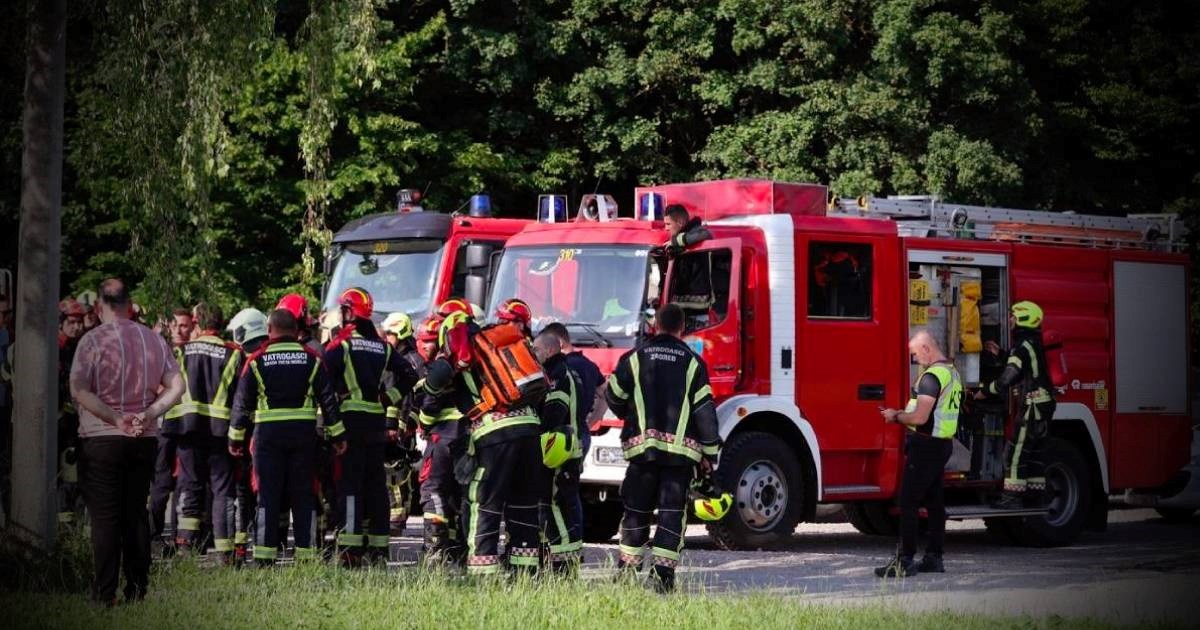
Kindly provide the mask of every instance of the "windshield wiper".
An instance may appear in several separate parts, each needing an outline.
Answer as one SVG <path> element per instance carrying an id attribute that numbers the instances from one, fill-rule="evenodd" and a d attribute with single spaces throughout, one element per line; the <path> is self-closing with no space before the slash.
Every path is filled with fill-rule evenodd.
<path id="1" fill-rule="evenodd" d="M 566 322 L 562 324 L 567 327 L 578 327 L 583 329 L 593 337 L 593 347 L 602 346 L 606 348 L 613 348 L 613 343 L 609 340 L 592 324 L 581 322 Z"/>

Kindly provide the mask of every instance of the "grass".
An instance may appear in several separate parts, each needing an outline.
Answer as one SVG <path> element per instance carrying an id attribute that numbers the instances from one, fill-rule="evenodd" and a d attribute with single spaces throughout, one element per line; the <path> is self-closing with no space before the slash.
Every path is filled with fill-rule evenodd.
<path id="1" fill-rule="evenodd" d="M 996 618 L 948 613 L 907 613 L 881 605 L 845 606 L 806 603 L 803 597 L 761 593 L 706 595 L 693 586 L 671 596 L 658 596 L 638 586 L 612 584 L 605 580 L 478 582 L 415 569 L 347 571 L 323 565 L 241 570 L 202 567 L 189 560 L 157 565 L 146 601 L 105 610 L 89 604 L 81 594 L 0 591 L 0 624 L 8 628 L 256 628 L 434 628 L 440 630 L 471 628 L 531 630 L 545 628 L 576 630 L 591 628 L 647 629 L 796 628 L 929 628 L 951 627 L 960 630 L 983 628 L 1097 628 L 1095 621 L 1060 619 Z"/>

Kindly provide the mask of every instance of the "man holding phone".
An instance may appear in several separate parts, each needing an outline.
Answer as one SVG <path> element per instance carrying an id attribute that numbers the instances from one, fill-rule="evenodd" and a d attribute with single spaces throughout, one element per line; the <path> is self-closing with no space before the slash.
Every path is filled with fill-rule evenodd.
<path id="1" fill-rule="evenodd" d="M 928 331 L 920 330 L 912 336 L 908 344 L 910 354 L 922 368 L 905 410 L 880 409 L 885 421 L 903 425 L 908 429 L 905 444 L 905 466 L 899 496 L 901 541 L 897 556 L 886 565 L 875 569 L 877 577 L 905 577 L 922 572 L 945 572 L 942 558 L 946 517 L 943 492 L 943 475 L 946 463 L 951 455 L 963 393 L 961 380 L 952 362 L 948 360 Z M 926 552 L 919 564 L 914 561 L 919 508 L 923 502 L 927 510 L 929 530 Z"/>

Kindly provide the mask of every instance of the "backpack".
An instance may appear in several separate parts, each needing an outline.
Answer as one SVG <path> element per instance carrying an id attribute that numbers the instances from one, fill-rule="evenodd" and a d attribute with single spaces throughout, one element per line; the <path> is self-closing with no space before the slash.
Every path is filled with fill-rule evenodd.
<path id="1" fill-rule="evenodd" d="M 497 409 L 501 410 L 537 402 L 549 392 L 549 383 L 529 341 L 514 323 L 503 322 L 483 327 L 472 338 L 472 345 L 479 383 L 480 402 L 467 413 L 472 420 Z"/>

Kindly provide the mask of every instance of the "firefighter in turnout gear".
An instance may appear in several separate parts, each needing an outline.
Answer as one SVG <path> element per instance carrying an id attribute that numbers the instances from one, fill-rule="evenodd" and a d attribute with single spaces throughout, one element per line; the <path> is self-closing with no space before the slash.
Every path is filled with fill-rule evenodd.
<path id="1" fill-rule="evenodd" d="M 1020 301 L 1011 307 L 1010 323 L 1015 344 L 1010 351 L 1003 371 L 986 389 L 987 394 L 1000 395 L 1014 388 L 1019 396 L 1020 411 L 1016 438 L 1010 446 L 1002 495 L 993 506 L 1006 509 L 1044 505 L 1046 485 L 1041 450 L 1056 408 L 1053 386 L 1050 379 L 1041 332 L 1043 313 L 1039 306 L 1029 301 Z M 988 350 L 999 355 L 999 347 L 989 342 Z M 984 396 L 982 391 L 976 397 Z"/>
<path id="2" fill-rule="evenodd" d="M 467 426 L 460 408 L 469 408 L 474 402 L 465 386 L 444 388 L 435 394 L 422 379 L 413 397 L 415 414 L 425 445 L 419 474 L 420 496 L 424 522 L 424 557 L 427 564 L 465 561 L 466 549 L 461 520 L 460 509 L 463 499 L 461 487 L 454 475 L 454 460 L 466 452 Z M 424 322 L 417 334 L 417 345 L 422 357 L 432 360 L 436 355 L 442 318 L 435 314 Z"/>
<path id="3" fill-rule="evenodd" d="M 323 360 L 297 340 L 298 324 L 294 315 L 287 310 L 279 309 L 271 313 L 268 322 L 269 341 L 247 359 L 240 373 L 229 431 L 229 451 L 235 457 L 242 457 L 247 432 L 253 423 L 254 437 L 252 453 L 258 489 L 254 559 L 261 564 L 271 564 L 277 558 L 280 541 L 278 527 L 281 504 L 285 497 L 291 510 L 296 560 L 316 559 L 314 473 L 318 437 L 316 429 L 317 407 L 324 415 L 327 435 L 334 443 L 335 453 L 346 452 L 345 429 L 339 418 L 339 403 Z"/>
<path id="4" fill-rule="evenodd" d="M 579 486 L 583 455 L 582 442 L 578 434 L 579 426 L 583 423 L 580 378 L 568 365 L 558 335 L 544 331 L 534 339 L 534 350 L 550 382 L 551 389 L 545 398 L 540 413 L 543 429 L 543 462 L 547 467 L 540 508 L 541 522 L 548 547 L 550 568 L 557 573 L 573 574 L 579 565 L 583 548 L 582 525 L 576 507 L 579 497 Z M 561 443 L 551 445 L 561 452 L 562 462 L 552 460 L 553 448 L 548 448 L 547 440 L 555 440 Z"/>
<path id="5" fill-rule="evenodd" d="M 502 573 L 504 569 L 499 549 L 500 528 L 503 519 L 507 536 L 506 554 L 510 568 L 533 573 L 539 565 L 538 489 L 542 464 L 539 443 L 540 421 L 534 409 L 527 405 L 491 410 L 470 421 L 467 456 L 455 462 L 456 479 L 467 488 L 465 516 L 468 574 L 491 575 Z M 470 314 L 444 304 L 439 312 L 448 312 L 439 332 L 439 355 L 429 366 L 425 387 L 429 396 L 452 395 L 459 412 L 465 416 L 481 399 L 480 379 L 474 372 L 471 338 L 480 331 Z"/>
<path id="6" fill-rule="evenodd" d="M 906 427 L 905 466 L 899 495 L 901 543 L 896 557 L 886 565 L 875 569 L 877 577 L 906 577 L 921 572 L 944 572 L 942 557 L 946 516 L 943 492 L 943 480 L 945 467 L 952 453 L 963 394 L 961 379 L 953 363 L 947 359 L 928 331 L 919 331 L 908 341 L 909 353 L 922 367 L 905 410 L 885 409 L 881 411 L 885 421 L 898 423 Z M 923 503 L 927 509 L 929 531 L 926 552 L 919 564 L 914 561 L 920 507 Z"/>
<path id="7" fill-rule="evenodd" d="M 621 491 L 625 512 L 621 527 L 619 570 L 633 574 L 641 569 L 645 544 L 650 541 L 653 565 L 651 585 L 662 592 L 674 589 L 674 575 L 684 543 L 688 491 L 698 465 L 705 474 L 714 468 L 720 444 L 711 388 L 704 362 L 680 338 L 684 329 L 684 313 L 676 304 L 661 306 L 656 316 L 656 333 L 637 348 L 622 356 L 608 381 L 607 401 L 614 414 L 624 421 L 621 437 L 625 458 L 629 463 Z M 657 526 L 652 542 L 649 529 L 656 508 Z"/>
<path id="8" fill-rule="evenodd" d="M 403 535 L 416 482 L 412 464 L 421 458 L 415 447 L 416 416 L 414 399 L 417 395 L 414 388 L 399 405 L 389 405 L 386 411 L 388 438 L 385 454 L 386 481 L 390 504 L 389 518 L 391 535 L 396 536 Z M 425 360 L 418 351 L 411 319 L 405 312 L 395 312 L 385 318 L 382 327 L 387 341 L 395 353 L 411 366 L 418 381 L 425 377 Z"/>
<path id="9" fill-rule="evenodd" d="M 206 510 L 208 492 L 213 496 L 211 517 L 214 549 L 228 561 L 233 555 L 233 536 L 236 525 L 233 461 L 225 448 L 236 378 L 244 356 L 237 346 L 220 339 L 221 313 L 216 306 L 201 302 L 193 308 L 193 317 L 200 335 L 184 345 L 178 359 L 186 387 L 180 402 L 165 414 L 162 428 L 163 432 L 174 437 L 179 465 L 176 545 L 180 551 L 195 549 L 202 552 L 203 542 L 199 534 Z"/>
<path id="10" fill-rule="evenodd" d="M 239 564 L 245 561 L 251 540 L 250 528 L 254 521 L 255 503 L 255 490 L 252 484 L 252 462 L 247 449 L 243 449 L 243 456 L 232 459 L 235 481 L 235 530 L 233 541 L 235 563 Z M 267 341 L 267 317 L 256 308 L 248 308 L 240 311 L 228 322 L 227 329 L 245 357 L 252 355 Z M 248 430 L 247 438 L 253 438 Z"/>
<path id="11" fill-rule="evenodd" d="M 389 504 L 384 465 L 384 455 L 388 437 L 385 406 L 398 407 L 417 379 L 414 368 L 379 337 L 372 322 L 373 300 L 362 288 L 349 288 L 339 298 L 343 326 L 338 335 L 326 345 L 325 361 L 340 397 L 340 416 L 346 430 L 347 450 L 335 466 L 336 510 L 339 527 L 337 542 L 343 565 L 358 566 L 365 550 L 373 560 L 386 559 L 390 533 Z"/>

